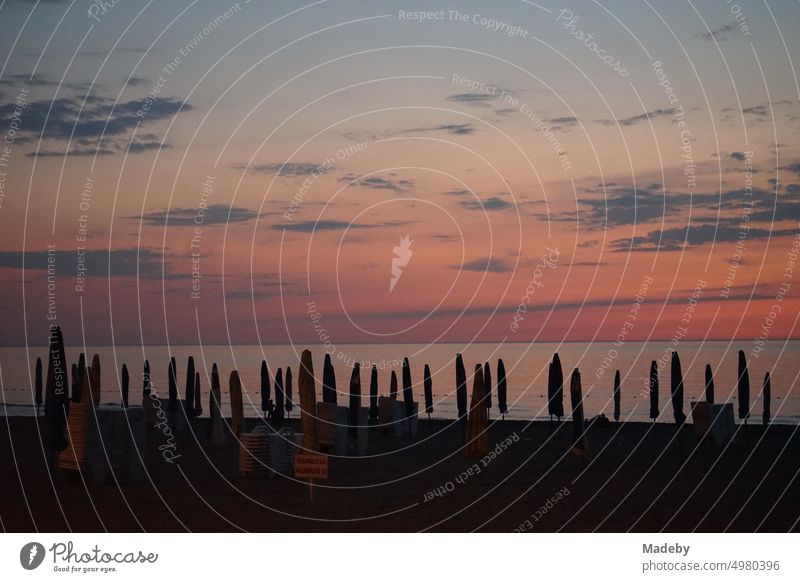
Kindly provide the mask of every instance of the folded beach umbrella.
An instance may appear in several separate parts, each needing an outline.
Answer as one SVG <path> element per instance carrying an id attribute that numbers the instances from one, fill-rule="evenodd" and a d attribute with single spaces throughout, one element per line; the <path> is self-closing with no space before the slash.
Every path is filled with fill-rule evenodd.
<path id="1" fill-rule="evenodd" d="M 318 446 L 316 427 L 316 394 L 312 355 L 309 350 L 303 350 L 301 357 L 301 361 L 298 382 L 298 389 L 300 398 L 301 414 L 301 419 L 303 431 L 303 448 L 309 451 L 316 451 Z"/>
<path id="2" fill-rule="evenodd" d="M 370 421 L 376 421 L 379 417 L 378 394 L 378 373 L 377 366 L 373 365 L 371 370 L 370 389 L 370 398 L 369 417 Z"/>
<path id="3" fill-rule="evenodd" d="M 614 403 L 614 420 L 619 421 L 621 409 L 621 388 L 620 371 L 616 370 L 614 381 L 613 401 Z"/>
<path id="4" fill-rule="evenodd" d="M 357 436 L 357 431 L 361 406 L 361 391 L 360 364 L 356 361 L 351 374 L 349 389 L 349 435 L 354 438 Z"/>
<path id="5" fill-rule="evenodd" d="M 273 404 L 272 404 L 270 394 L 270 380 L 268 366 L 266 361 L 262 360 L 260 371 L 260 385 L 261 409 L 265 418 L 269 418 Z"/>
<path id="6" fill-rule="evenodd" d="M 414 413 L 413 385 L 411 377 L 410 365 L 408 358 L 404 358 L 402 369 L 403 389 L 404 413 L 405 418 L 411 418 Z"/>
<path id="7" fill-rule="evenodd" d="M 490 364 L 487 361 L 484 365 L 483 375 L 484 391 L 484 404 L 487 410 L 487 418 L 492 406 L 491 383 L 492 381 Z"/>
<path id="8" fill-rule="evenodd" d="M 485 394 L 483 384 L 483 366 L 476 363 L 473 381 L 473 387 L 470 405 L 468 421 L 468 430 L 466 448 L 466 453 L 471 456 L 483 456 L 489 452 L 487 429 L 488 422 L 484 400 Z"/>
<path id="9" fill-rule="evenodd" d="M 195 376 L 194 397 L 194 413 L 195 417 L 200 417 L 203 413 L 201 391 L 200 375 L 197 371 Z"/>
<path id="10" fill-rule="evenodd" d="M 284 419 L 285 396 L 283 378 L 283 373 L 281 368 L 278 368 L 275 380 L 275 402 L 273 411 L 271 417 L 273 424 L 278 425 L 282 423 Z"/>
<path id="11" fill-rule="evenodd" d="M 44 401 L 43 398 L 43 370 L 41 358 L 37 357 L 35 372 L 35 401 L 37 417 L 39 414 L 40 408 Z M 73 370 L 77 367 L 73 365 Z"/>
<path id="12" fill-rule="evenodd" d="M 194 394 L 195 386 L 196 374 L 194 360 L 192 356 L 188 356 L 187 369 L 185 387 L 184 408 L 187 418 L 194 418 L 194 408 L 195 398 Z"/>
<path id="13" fill-rule="evenodd" d="M 745 355 L 743 351 L 739 349 L 738 356 L 738 417 L 746 422 L 750 415 L 749 405 L 750 395 L 750 390 L 749 375 Z"/>
<path id="14" fill-rule="evenodd" d="M 45 408 L 45 416 L 44 447 L 48 454 L 48 466 L 52 472 L 55 468 L 55 464 L 59 453 L 68 446 L 67 423 L 67 418 L 69 402 L 69 390 L 67 377 L 63 337 L 59 326 L 51 330 L 44 404 Z"/>
<path id="15" fill-rule="evenodd" d="M 679 356 L 677 351 L 673 351 L 671 361 L 671 373 L 670 377 L 671 387 L 671 398 L 674 417 L 676 424 L 682 424 L 686 421 L 686 416 L 683 411 L 684 405 L 684 385 L 682 371 Z"/>
<path id="16" fill-rule="evenodd" d="M 143 403 L 145 402 L 145 398 L 149 397 L 151 389 L 150 370 L 150 365 L 148 360 L 145 360 L 143 367 L 143 381 L 142 386 L 143 390 L 142 393 L 143 399 Z"/>
<path id="17" fill-rule="evenodd" d="M 649 414 L 650 418 L 655 422 L 659 415 L 659 385 L 657 364 L 656 361 L 652 361 L 650 369 L 649 380 L 650 411 Z"/>
<path id="18" fill-rule="evenodd" d="M 432 380 L 429 365 L 425 363 L 423 378 L 424 389 L 425 411 L 429 416 L 433 411 Z"/>
<path id="19" fill-rule="evenodd" d="M 572 409 L 573 433 L 574 437 L 573 452 L 582 455 L 588 452 L 588 444 L 585 437 L 584 422 L 584 415 L 582 399 L 582 391 L 580 373 L 576 367 L 572 373 L 570 385 L 570 393 Z"/>
<path id="20" fill-rule="evenodd" d="M 177 388 L 176 365 L 176 361 L 174 357 L 171 357 L 168 369 L 168 412 L 172 412 L 175 410 L 177 403 Z"/>
<path id="21" fill-rule="evenodd" d="M 88 370 L 84 380 L 85 381 L 88 376 L 88 390 L 90 398 L 89 401 L 95 408 L 100 405 L 102 388 L 101 381 L 101 368 L 99 355 L 94 353 L 91 366 Z"/>
<path id="22" fill-rule="evenodd" d="M 714 382 L 712 369 L 710 365 L 711 364 L 707 364 L 705 370 L 705 399 L 708 404 L 714 404 Z"/>
<path id="23" fill-rule="evenodd" d="M 76 380 L 73 384 L 72 393 L 72 402 L 82 402 L 82 391 L 86 375 L 86 358 L 84 353 L 80 353 L 76 373 Z"/>
<path id="24" fill-rule="evenodd" d="M 335 370 L 331 362 L 330 354 L 326 354 L 324 360 L 322 386 L 322 394 L 323 402 L 337 404 L 337 391 L 335 374 Z"/>
<path id="25" fill-rule="evenodd" d="M 499 412 L 504 416 L 508 412 L 507 401 L 507 381 L 506 372 L 503 360 L 499 358 L 497 368 L 497 396 Z"/>
<path id="26" fill-rule="evenodd" d="M 395 399 L 397 398 L 398 388 L 398 383 L 396 373 L 394 370 L 392 370 L 390 380 L 390 392 L 389 394 L 390 398 Z"/>
<path id="27" fill-rule="evenodd" d="M 211 384 L 211 388 L 209 396 L 209 414 L 210 418 L 209 425 L 209 434 L 215 447 L 223 444 L 224 440 L 224 434 L 222 422 L 222 406 L 221 387 L 218 369 L 216 363 L 212 364 Z"/>
<path id="28" fill-rule="evenodd" d="M 462 356 L 459 352 L 456 357 L 456 394 L 458 414 L 459 419 L 467 416 L 467 378 Z"/>
<path id="29" fill-rule="evenodd" d="M 559 421 L 564 416 L 563 397 L 563 371 L 559 355 L 555 353 L 549 369 L 548 380 L 548 413 L 551 417 L 556 416 Z"/>
<path id="30" fill-rule="evenodd" d="M 763 414 L 762 419 L 764 425 L 769 425 L 771 418 L 771 380 L 770 373 L 768 372 L 764 376 L 763 391 Z"/>
<path id="31" fill-rule="evenodd" d="M 292 374 L 291 367 L 287 367 L 286 371 L 285 380 L 285 395 L 286 401 L 285 406 L 287 413 L 289 417 L 293 408 L 292 395 L 293 397 Z"/>
<path id="32" fill-rule="evenodd" d="M 123 408 L 127 408 L 129 401 L 129 373 L 126 364 L 123 364 L 121 372 L 121 388 L 122 404 Z"/>
<path id="33" fill-rule="evenodd" d="M 243 397 L 241 381 L 237 371 L 233 370 L 230 375 L 229 380 L 229 391 L 231 411 L 231 431 L 237 437 L 244 433 L 243 404 Z"/>

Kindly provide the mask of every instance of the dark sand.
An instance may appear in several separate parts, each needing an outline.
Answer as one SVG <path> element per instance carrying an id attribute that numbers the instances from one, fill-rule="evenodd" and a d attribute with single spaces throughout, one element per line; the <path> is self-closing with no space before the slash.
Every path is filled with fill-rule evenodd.
<path id="1" fill-rule="evenodd" d="M 242 478 L 237 472 L 235 443 L 214 450 L 207 441 L 204 420 L 198 424 L 200 447 L 191 435 L 178 438 L 179 461 L 174 465 L 164 462 L 156 447 L 163 442 L 161 434 L 149 430 L 146 450 L 149 481 L 88 485 L 75 473 L 59 473 L 52 488 L 43 462 L 35 418 L 10 417 L 0 420 L 0 517 L 5 531 L 305 531 L 510 531 L 520 527 L 538 532 L 700 531 L 705 532 L 797 531 L 800 514 L 800 435 L 795 426 L 743 426 L 726 449 L 709 442 L 699 444 L 691 425 L 684 426 L 677 440 L 675 425 L 631 423 L 592 427 L 589 436 L 592 452 L 585 460 L 570 452 L 571 426 L 565 423 L 554 434 L 549 423 L 494 423 L 490 430 L 491 447 L 515 432 L 520 438 L 486 466 L 462 453 L 460 428 L 444 421 L 420 421 L 420 433 L 415 440 L 390 437 L 373 428 L 369 458 L 330 458 L 330 479 L 315 490 L 315 501 L 308 501 L 308 485 L 285 478 Z M 569 490 L 535 521 L 533 516 L 565 487 Z M 455 479 L 477 462 L 482 471 L 459 483 Z M 425 502 L 427 492 L 440 488 L 450 490 Z"/>

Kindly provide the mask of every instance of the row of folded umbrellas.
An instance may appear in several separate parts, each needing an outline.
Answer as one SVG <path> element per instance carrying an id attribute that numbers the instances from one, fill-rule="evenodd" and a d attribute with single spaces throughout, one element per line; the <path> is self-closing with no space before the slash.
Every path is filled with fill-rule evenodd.
<path id="1" fill-rule="evenodd" d="M 65 429 L 69 403 L 90 403 L 96 406 L 100 403 L 101 381 L 99 357 L 95 354 L 89 367 L 83 353 L 71 368 L 72 396 L 69 395 L 63 339 L 60 328 L 56 327 L 51 330 L 46 387 L 43 395 L 42 359 L 36 359 L 35 402 L 38 407 L 45 401 L 46 439 L 52 450 L 62 450 L 66 445 Z M 465 418 L 479 408 L 484 409 L 487 415 L 492 406 L 492 368 L 489 362 L 474 365 L 472 402 L 467 410 L 467 374 L 461 354 L 457 354 L 455 362 L 456 399 L 459 418 Z M 273 386 L 267 361 L 261 361 L 261 409 L 267 419 L 276 424 L 283 421 L 285 412 L 290 415 L 293 408 L 293 382 L 291 366 L 285 372 L 278 367 Z M 174 412 L 180 405 L 190 419 L 202 414 L 200 374 L 196 371 L 193 358 L 188 357 L 183 403 L 178 398 L 177 362 L 171 357 L 168 367 L 168 412 Z M 559 419 L 565 415 L 563 400 L 564 375 L 559 355 L 555 354 L 549 366 L 548 381 L 548 414 Z M 675 423 L 685 422 L 683 377 L 678 352 L 672 352 L 670 375 L 670 393 Z M 302 410 L 312 410 L 316 399 L 316 385 L 313 378 L 313 363 L 310 351 L 305 350 L 301 359 L 299 384 Z M 746 421 L 750 414 L 750 383 L 745 354 L 740 350 L 738 365 L 738 417 Z M 322 386 L 322 402 L 337 404 L 339 393 L 336 375 L 330 356 L 326 354 L 323 365 Z M 361 365 L 357 363 L 352 368 L 349 384 L 349 405 L 352 419 L 356 419 L 361 405 Z M 405 417 L 412 416 L 414 401 L 412 374 L 408 358 L 404 358 L 401 373 Z M 660 415 L 658 362 L 653 361 L 650 368 L 649 384 L 650 416 L 654 420 Z M 503 415 L 507 413 L 507 377 L 503 360 L 499 358 L 496 368 L 497 377 L 496 392 L 498 411 Z M 579 370 L 574 369 L 570 383 L 570 391 L 573 416 L 583 414 Z M 369 402 L 370 421 L 378 419 L 378 369 L 373 365 L 370 375 Z M 211 389 L 209 397 L 210 414 L 219 413 L 221 394 L 218 370 L 215 363 L 212 368 Z M 425 412 L 431 415 L 434 405 L 430 367 L 426 363 L 423 373 Z M 232 371 L 230 381 L 232 410 L 242 409 L 242 392 L 238 372 Z M 763 423 L 770 422 L 771 380 L 767 371 L 763 384 Z M 619 420 L 621 412 L 621 392 L 620 371 L 616 370 L 613 389 L 614 419 Z M 124 363 L 121 372 L 121 393 L 123 407 L 129 404 L 130 373 Z M 151 397 L 153 390 L 149 362 L 145 360 L 142 377 L 143 399 Z M 714 385 L 712 368 L 706 365 L 705 400 L 714 404 Z M 399 393 L 397 373 L 391 371 L 389 397 L 397 400 Z"/>

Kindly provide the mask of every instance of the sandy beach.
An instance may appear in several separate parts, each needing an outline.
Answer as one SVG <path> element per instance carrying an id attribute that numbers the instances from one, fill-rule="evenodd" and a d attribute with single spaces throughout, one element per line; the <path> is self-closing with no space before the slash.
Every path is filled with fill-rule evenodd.
<path id="1" fill-rule="evenodd" d="M 692 426 L 637 423 L 594 425 L 589 431 L 590 454 L 583 458 L 571 453 L 572 429 L 569 423 L 492 422 L 489 432 L 490 457 L 466 457 L 460 428 L 449 421 L 420 419 L 417 438 L 395 437 L 373 427 L 366 456 L 330 457 L 330 478 L 314 487 L 314 502 L 309 501 L 308 484 L 289 477 L 245 478 L 237 470 L 237 444 L 230 439 L 223 448 L 213 448 L 206 434 L 205 419 L 196 421 L 195 433 L 176 437 L 177 460 L 167 463 L 159 451 L 159 432 L 147 430 L 145 452 L 147 471 L 143 480 L 125 480 L 97 486 L 78 474 L 59 471 L 50 485 L 34 418 L 5 417 L 0 435 L 0 465 L 6 490 L 0 500 L 0 515 L 4 531 L 218 532 L 224 531 L 306 532 L 441 531 L 621 532 L 625 531 L 776 532 L 797 531 L 800 514 L 800 437 L 795 426 L 741 426 L 727 446 L 698 441 Z M 285 424 L 299 429 L 299 421 L 293 418 Z M 260 421 L 248 419 L 250 428 Z"/>

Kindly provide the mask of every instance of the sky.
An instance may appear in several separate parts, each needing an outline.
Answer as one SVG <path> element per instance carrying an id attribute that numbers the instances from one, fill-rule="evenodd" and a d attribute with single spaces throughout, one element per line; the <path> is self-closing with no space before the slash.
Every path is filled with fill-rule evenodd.
<path id="1" fill-rule="evenodd" d="M 111 344 L 337 343 L 693 339 L 777 339 L 798 337 L 800 221 L 800 90 L 794 66 L 800 62 L 800 8 L 796 2 L 569 2 L 510 0 L 495 2 L 189 2 L 0 1 L 0 134 L 0 274 L 2 285 L 0 345 L 45 343 L 50 324 L 61 324 L 68 342 Z"/>

